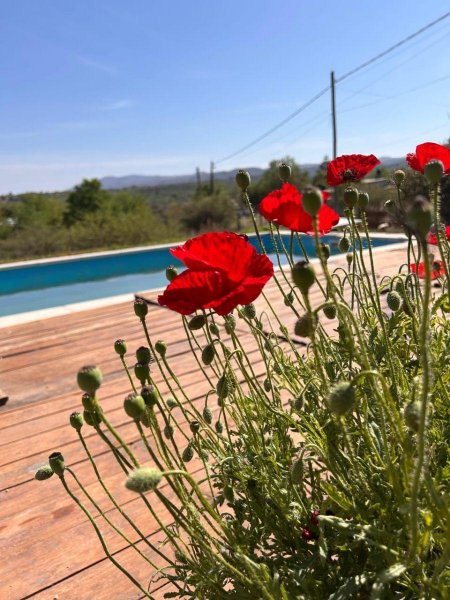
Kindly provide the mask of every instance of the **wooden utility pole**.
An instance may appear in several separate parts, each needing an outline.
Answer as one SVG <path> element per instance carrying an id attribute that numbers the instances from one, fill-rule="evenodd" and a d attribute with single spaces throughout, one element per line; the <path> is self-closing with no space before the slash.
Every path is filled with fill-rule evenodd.
<path id="1" fill-rule="evenodd" d="M 211 196 L 214 192 L 214 163 L 215 162 L 211 161 L 210 166 L 210 188 L 209 190 Z"/>
<path id="2" fill-rule="evenodd" d="M 196 167 L 196 179 L 197 189 L 197 193 L 199 193 L 201 189 L 201 181 L 200 168 L 198 167 Z"/>
<path id="3" fill-rule="evenodd" d="M 335 159 L 337 155 L 337 137 L 336 116 L 336 112 L 335 89 L 335 75 L 334 71 L 331 71 L 331 93 L 332 115 L 332 124 L 333 146 L 333 159 Z"/>

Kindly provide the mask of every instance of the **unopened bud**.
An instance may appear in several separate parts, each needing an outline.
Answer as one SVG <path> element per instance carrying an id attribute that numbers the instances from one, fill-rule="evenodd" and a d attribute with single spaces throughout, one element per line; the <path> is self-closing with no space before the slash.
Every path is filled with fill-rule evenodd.
<path id="1" fill-rule="evenodd" d="M 406 176 L 405 172 L 404 171 L 399 169 L 394 172 L 393 177 L 394 182 L 397 187 L 400 188 Z"/>
<path id="2" fill-rule="evenodd" d="M 150 376 L 150 369 L 148 364 L 142 363 L 136 363 L 134 367 L 134 371 L 136 378 L 140 381 L 143 386 L 145 382 Z"/>
<path id="3" fill-rule="evenodd" d="M 191 421 L 190 424 L 190 429 L 193 434 L 197 434 L 199 432 L 200 428 L 200 423 L 197 421 Z"/>
<path id="4" fill-rule="evenodd" d="M 216 353 L 215 350 L 214 343 L 213 345 L 212 343 L 205 346 L 202 351 L 202 360 L 203 364 L 208 365 L 210 365 L 213 361 Z"/>
<path id="5" fill-rule="evenodd" d="M 94 396 L 92 396 L 88 393 L 84 393 L 82 396 L 82 404 L 84 409 L 91 411 L 95 411 L 96 409 L 96 404 L 94 401 Z"/>
<path id="6" fill-rule="evenodd" d="M 332 304 L 328 304 L 323 307 L 323 311 L 326 317 L 331 320 L 335 318 L 337 313 L 336 305 Z"/>
<path id="7" fill-rule="evenodd" d="M 358 190 L 355 188 L 351 187 L 344 189 L 343 198 L 344 204 L 350 209 L 354 208 L 358 200 Z"/>
<path id="8" fill-rule="evenodd" d="M 88 425 L 94 427 L 98 427 L 101 421 L 99 414 L 95 411 L 84 410 L 83 415 L 84 422 Z"/>
<path id="9" fill-rule="evenodd" d="M 59 452 L 53 452 L 49 457 L 49 465 L 54 473 L 60 477 L 64 475 L 65 465 L 63 455 Z"/>
<path id="10" fill-rule="evenodd" d="M 344 237 L 339 240 L 338 247 L 341 252 L 344 253 L 348 252 L 348 251 L 350 247 L 350 243 L 347 237 L 344 236 Z"/>
<path id="11" fill-rule="evenodd" d="M 160 340 L 158 340 L 155 344 L 155 350 L 161 357 L 165 357 L 167 350 L 167 345 L 164 341 Z"/>
<path id="12" fill-rule="evenodd" d="M 252 319 L 255 318 L 256 314 L 256 308 L 254 304 L 250 302 L 250 304 L 243 306 L 242 310 L 244 314 L 248 319 Z"/>
<path id="13" fill-rule="evenodd" d="M 151 408 L 157 403 L 157 398 L 158 398 L 156 390 L 153 386 L 149 385 L 145 386 L 143 386 L 141 390 L 141 395 L 146 405 L 147 406 Z"/>
<path id="14" fill-rule="evenodd" d="M 417 196 L 407 215 L 407 224 L 420 241 L 425 241 L 428 233 L 432 224 L 432 204 L 422 196 Z"/>
<path id="15" fill-rule="evenodd" d="M 203 419 L 204 419 L 206 423 L 211 424 L 212 422 L 213 415 L 211 410 L 210 408 L 206 406 L 203 410 Z"/>
<path id="16" fill-rule="evenodd" d="M 239 170 L 236 174 L 235 179 L 238 186 L 244 193 L 250 185 L 251 184 L 251 180 L 250 175 L 247 171 L 241 170 Z"/>
<path id="17" fill-rule="evenodd" d="M 148 306 L 144 299 L 139 298 L 134 301 L 134 311 L 137 317 L 141 319 L 143 321 L 148 313 Z"/>
<path id="18" fill-rule="evenodd" d="M 286 182 L 288 181 L 291 175 L 292 170 L 290 166 L 291 165 L 289 165 L 285 163 L 281 163 L 278 168 L 279 178 L 280 176 L 281 181 Z"/>
<path id="19" fill-rule="evenodd" d="M 136 351 L 136 358 L 139 363 L 148 364 L 151 362 L 152 357 L 150 349 L 148 347 L 140 346 Z"/>
<path id="20" fill-rule="evenodd" d="M 131 472 L 128 477 L 125 484 L 126 488 L 130 490 L 141 494 L 156 489 L 160 482 L 163 474 L 157 469 L 149 467 L 140 467 Z"/>
<path id="21" fill-rule="evenodd" d="M 331 250 L 330 245 L 322 243 L 321 244 L 321 249 L 322 255 L 325 261 L 326 261 L 329 259 L 331 252 Z"/>
<path id="22" fill-rule="evenodd" d="M 99 368 L 95 366 L 83 366 L 78 372 L 77 377 L 77 381 L 80 389 L 90 394 L 95 395 L 96 390 L 100 387 L 103 378 L 101 372 Z"/>
<path id="23" fill-rule="evenodd" d="M 444 166 L 441 160 L 431 160 L 425 165 L 424 170 L 424 174 L 430 183 L 435 185 L 439 183 L 444 174 Z"/>
<path id="24" fill-rule="evenodd" d="M 176 267 L 172 265 L 171 265 L 167 267 L 165 272 L 167 280 L 170 282 L 171 282 L 177 277 L 178 273 L 178 271 Z"/>
<path id="25" fill-rule="evenodd" d="M 396 312 L 401 308 L 402 304 L 402 297 L 397 291 L 393 290 L 389 292 L 388 293 L 386 298 L 388 307 L 394 312 Z"/>
<path id="26" fill-rule="evenodd" d="M 206 319 L 204 315 L 196 315 L 190 319 L 188 323 L 188 327 L 191 331 L 198 330 L 205 326 L 206 322 Z"/>
<path id="27" fill-rule="evenodd" d="M 131 418 L 135 420 L 139 420 L 142 414 L 145 410 L 145 404 L 144 400 L 141 396 L 134 393 L 130 393 L 124 400 L 124 409 L 127 415 Z"/>
<path id="28" fill-rule="evenodd" d="M 303 462 L 301 458 L 296 458 L 292 464 L 290 474 L 292 483 L 298 485 L 302 484 L 303 480 L 304 469 L 303 466 Z"/>
<path id="29" fill-rule="evenodd" d="M 357 205 L 359 209 L 365 210 L 367 207 L 369 203 L 369 194 L 366 192 L 359 192 L 358 194 Z"/>
<path id="30" fill-rule="evenodd" d="M 35 474 L 35 479 L 39 481 L 43 481 L 48 479 L 53 476 L 54 473 L 51 467 L 47 464 L 38 469 Z"/>
<path id="31" fill-rule="evenodd" d="M 413 401 L 407 405 L 404 409 L 404 416 L 405 422 L 407 426 L 411 431 L 418 432 L 419 428 L 420 420 L 421 405 L 419 401 Z"/>
<path id="32" fill-rule="evenodd" d="M 311 263 L 304 261 L 300 261 L 293 265 L 291 272 L 292 279 L 295 284 L 300 290 L 302 294 L 307 295 L 310 288 L 314 283 L 316 278 L 315 272 L 314 268 Z"/>
<path id="33" fill-rule="evenodd" d="M 342 416 L 351 411 L 355 403 L 355 391 L 352 385 L 347 382 L 342 382 L 335 385 L 331 390 L 327 399 L 327 403 L 330 410 L 335 416 Z"/>
<path id="34" fill-rule="evenodd" d="M 84 422 L 81 413 L 77 412 L 72 412 L 74 413 L 71 413 L 69 419 L 70 421 L 70 425 L 78 432 L 80 431 L 82 427 Z"/>
<path id="35" fill-rule="evenodd" d="M 315 217 L 318 213 L 322 207 L 323 201 L 322 193 L 317 189 L 309 189 L 305 190 L 302 196 L 302 205 L 304 209 L 310 216 Z"/>
<path id="36" fill-rule="evenodd" d="M 236 320 L 234 316 L 232 315 L 227 315 L 225 318 L 225 329 L 226 333 L 230 335 L 235 329 L 236 327 Z"/>
<path id="37" fill-rule="evenodd" d="M 117 354 L 121 357 L 122 357 L 126 354 L 127 350 L 127 346 L 126 342 L 122 339 L 119 339 L 115 341 L 114 345 L 114 349 Z"/>
<path id="38" fill-rule="evenodd" d="M 194 455 L 194 451 L 192 445 L 188 444 L 184 450 L 182 454 L 182 461 L 186 463 L 191 461 Z"/>
<path id="39" fill-rule="evenodd" d="M 302 337 L 307 337 L 311 338 L 317 326 L 317 321 L 316 316 L 312 313 L 307 313 L 299 318 L 296 323 L 294 330 L 295 335 Z"/>

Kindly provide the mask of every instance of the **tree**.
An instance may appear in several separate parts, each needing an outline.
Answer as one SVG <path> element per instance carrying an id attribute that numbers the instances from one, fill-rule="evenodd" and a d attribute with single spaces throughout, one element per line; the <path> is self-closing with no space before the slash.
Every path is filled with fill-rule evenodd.
<path id="1" fill-rule="evenodd" d="M 312 181 L 313 185 L 320 188 L 320 189 L 324 189 L 328 187 L 327 180 L 327 166 L 330 161 L 329 157 L 325 156 L 322 161 L 313 177 Z"/>
<path id="2" fill-rule="evenodd" d="M 68 226 L 72 225 L 83 218 L 87 214 L 96 212 L 101 208 L 108 196 L 107 192 L 101 189 L 101 182 L 96 179 L 84 179 L 81 184 L 77 185 L 73 191 L 69 195 L 67 199 L 67 209 L 65 215 L 65 221 Z"/>

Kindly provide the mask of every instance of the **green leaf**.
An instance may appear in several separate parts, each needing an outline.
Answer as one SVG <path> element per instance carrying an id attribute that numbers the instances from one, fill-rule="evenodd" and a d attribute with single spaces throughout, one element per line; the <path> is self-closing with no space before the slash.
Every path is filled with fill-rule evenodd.
<path id="1" fill-rule="evenodd" d="M 405 572 L 407 568 L 404 564 L 400 563 L 396 563 L 390 567 L 380 573 L 377 577 L 372 587 L 371 593 L 370 600 L 383 600 L 385 585 L 396 579 L 400 576 Z"/>
<path id="2" fill-rule="evenodd" d="M 328 600 L 350 600 L 354 598 L 355 594 L 359 589 L 362 586 L 368 581 L 368 577 L 364 573 L 360 575 L 357 575 L 346 580 L 344 584 L 337 589 L 334 593 L 330 595 Z"/>
<path id="3" fill-rule="evenodd" d="M 328 483 L 324 482 L 320 484 L 330 498 L 332 500 L 338 505 L 346 511 L 347 511 L 353 508 L 353 504 L 338 492 L 335 487 Z"/>

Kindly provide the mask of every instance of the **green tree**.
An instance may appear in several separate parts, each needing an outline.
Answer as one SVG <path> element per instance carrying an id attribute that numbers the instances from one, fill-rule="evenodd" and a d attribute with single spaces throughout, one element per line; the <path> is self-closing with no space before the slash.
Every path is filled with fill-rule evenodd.
<path id="1" fill-rule="evenodd" d="M 312 184 L 320 189 L 324 189 L 328 187 L 327 180 L 327 166 L 330 161 L 329 157 L 325 156 L 322 161 L 312 179 Z"/>
<path id="2" fill-rule="evenodd" d="M 213 194 L 209 194 L 209 186 L 204 186 L 195 192 L 192 201 L 180 207 L 179 218 L 184 229 L 190 233 L 195 233 L 230 228 L 235 226 L 237 217 L 236 212 L 236 203 L 222 185 L 216 183 Z"/>
<path id="3" fill-rule="evenodd" d="M 81 184 L 77 185 L 73 191 L 69 195 L 67 199 L 67 210 L 65 216 L 65 221 L 68 226 L 72 225 L 83 218 L 87 214 L 94 213 L 100 209 L 109 195 L 108 192 L 101 189 L 101 182 L 96 179 L 84 179 Z"/>

